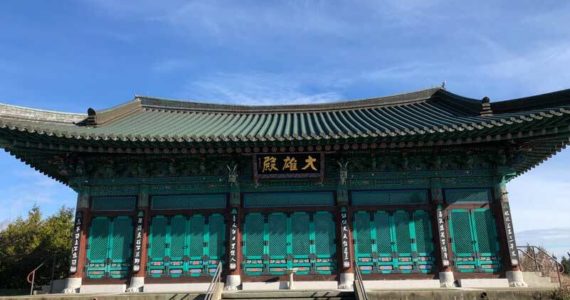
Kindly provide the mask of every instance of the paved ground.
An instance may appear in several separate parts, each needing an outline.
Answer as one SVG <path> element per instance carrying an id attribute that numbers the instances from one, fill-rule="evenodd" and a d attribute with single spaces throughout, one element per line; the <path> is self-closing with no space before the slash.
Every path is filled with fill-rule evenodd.
<path id="1" fill-rule="evenodd" d="M 463 300 L 500 299 L 515 300 L 554 299 L 554 290 L 544 289 L 521 289 L 488 290 L 478 289 L 412 290 L 401 291 L 368 291 L 369 300 L 399 299 L 412 300 L 436 299 L 449 300 Z M 50 295 L 20 296 L 0 297 L 0 300 L 5 300 L 9 299 L 20 300 L 28 299 L 33 300 L 38 300 L 42 299 L 51 300 L 63 299 L 62 300 L 80 299 L 103 300 L 126 300 L 130 299 L 137 300 L 202 300 L 204 296 L 199 294 L 167 293 L 158 293 L 154 294 L 107 294 L 87 295 L 83 294 L 75 295 L 64 295 L 60 294 Z M 273 292 L 242 292 L 226 293 L 223 298 L 225 300 L 240 300 L 253 299 L 257 300 L 274 299 L 305 300 L 311 299 L 326 300 L 349 299 L 351 293 L 341 293 L 337 291 L 326 292 L 320 291 L 278 291 Z"/>

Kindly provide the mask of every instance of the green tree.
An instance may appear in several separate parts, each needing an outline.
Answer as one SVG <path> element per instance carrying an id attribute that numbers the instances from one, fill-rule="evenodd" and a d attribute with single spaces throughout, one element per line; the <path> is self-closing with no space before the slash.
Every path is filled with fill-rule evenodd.
<path id="1" fill-rule="evenodd" d="M 53 267 L 54 278 L 62 278 L 66 276 L 69 264 L 69 254 L 71 246 L 71 241 L 70 237 L 73 225 L 73 213 L 71 209 L 63 207 L 55 214 L 43 220 L 40 209 L 35 205 L 29 212 L 26 218 L 18 218 L 7 226 L 0 234 L 0 288 L 19 289 L 30 287 L 26 280 L 26 275 L 43 261 L 44 265 L 36 274 L 36 283 L 41 284 L 47 284 L 51 277 Z"/>
<path id="2" fill-rule="evenodd" d="M 566 274 L 570 274 L 570 252 L 568 252 L 568 258 L 565 256 L 562 257 L 561 264 L 563 265 L 564 269 L 564 273 Z"/>

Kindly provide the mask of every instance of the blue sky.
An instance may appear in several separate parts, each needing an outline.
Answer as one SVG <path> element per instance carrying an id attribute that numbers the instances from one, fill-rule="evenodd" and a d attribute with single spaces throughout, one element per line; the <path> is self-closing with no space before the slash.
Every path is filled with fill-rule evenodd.
<path id="1" fill-rule="evenodd" d="M 88 107 L 105 108 L 130 100 L 136 94 L 226 103 L 251 104 L 274 104 L 309 103 L 380 96 L 438 86 L 444 81 L 449 91 L 474 98 L 488 96 L 494 101 L 570 88 L 570 25 L 570 2 L 554 0 L 536 1 L 478 1 L 474 2 L 402 0 L 396 1 L 270 1 L 179 1 L 121 0 L 29 1 L 0 1 L 0 102 L 46 109 L 85 113 Z M 570 151 L 566 150 L 508 185 L 519 241 L 542 245 L 559 254 L 570 250 L 570 169 Z M 0 153 L 0 226 L 26 212 L 35 202 L 50 214 L 63 205 L 74 206 L 75 194 L 67 188 L 35 172 L 5 153 Z"/>

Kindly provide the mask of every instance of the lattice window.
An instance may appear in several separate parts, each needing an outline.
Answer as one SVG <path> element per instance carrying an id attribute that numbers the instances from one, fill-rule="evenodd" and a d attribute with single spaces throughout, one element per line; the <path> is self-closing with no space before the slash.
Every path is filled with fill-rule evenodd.
<path id="1" fill-rule="evenodd" d="M 132 253 L 132 245 L 134 230 L 132 220 L 130 217 L 124 217 L 116 217 L 114 220 L 112 237 L 113 237 L 112 243 L 111 260 L 118 262 L 127 262 L 130 260 Z"/>
<path id="2" fill-rule="evenodd" d="M 162 261 L 166 254 L 166 238 L 167 218 L 163 216 L 154 216 L 151 221 L 151 225 L 150 234 L 151 232 L 149 255 L 151 260 L 156 261 Z"/>
<path id="3" fill-rule="evenodd" d="M 415 228 L 416 244 L 417 252 L 421 255 L 431 255 L 434 247 L 433 243 L 431 227 L 430 218 L 427 212 L 420 210 L 414 211 L 414 222 Z"/>
<path id="4" fill-rule="evenodd" d="M 269 231 L 268 233 L 269 253 L 270 257 L 278 256 L 279 257 L 283 257 L 287 255 L 287 216 L 283 213 L 273 213 L 268 216 L 268 227 Z"/>
<path id="5" fill-rule="evenodd" d="M 244 230 L 246 239 L 245 244 L 245 249 L 244 253 L 246 256 L 261 257 L 264 253 L 264 219 L 263 215 L 256 213 L 246 215 Z"/>
<path id="6" fill-rule="evenodd" d="M 89 236 L 89 250 L 88 257 L 89 261 L 94 262 L 103 262 L 107 259 L 109 243 L 110 219 L 106 217 L 96 217 L 92 219 L 90 231 Z"/>
<path id="7" fill-rule="evenodd" d="M 398 254 L 401 256 L 405 256 L 410 255 L 412 251 L 411 248 L 410 223 L 410 217 L 408 212 L 404 211 L 396 211 L 393 216 L 396 230 L 396 242 Z"/>
<path id="8" fill-rule="evenodd" d="M 182 260 L 185 255 L 186 245 L 186 241 L 187 221 L 186 217 L 181 215 L 177 215 L 170 218 L 170 256 L 171 260 Z"/>
<path id="9" fill-rule="evenodd" d="M 308 214 L 304 212 L 295 212 L 291 217 L 292 237 L 293 255 L 298 256 L 307 256 L 310 252 L 310 219 Z"/>
<path id="10" fill-rule="evenodd" d="M 496 232 L 495 223 L 490 209 L 482 209 L 480 210 L 476 210 L 472 213 L 475 221 L 479 251 L 482 255 L 495 255 L 498 250 L 497 234 Z"/>
<path id="11" fill-rule="evenodd" d="M 391 231 L 390 216 L 387 212 L 381 211 L 377 211 L 374 216 L 374 221 L 376 232 L 376 243 L 378 254 L 382 256 L 392 256 L 392 244 Z"/>
<path id="12" fill-rule="evenodd" d="M 210 258 L 220 259 L 223 257 L 225 236 L 225 230 L 224 217 L 220 214 L 214 214 L 209 217 L 209 250 L 208 248 Z"/>
<path id="13" fill-rule="evenodd" d="M 336 250 L 335 239 L 335 225 L 333 219 L 332 214 L 328 212 L 317 212 L 314 216 L 314 220 L 316 253 L 318 256 L 329 257 L 335 254 Z"/>
<path id="14" fill-rule="evenodd" d="M 451 224 L 452 236 L 455 254 L 465 256 L 472 256 L 474 251 L 473 246 L 473 238 L 471 232 L 471 224 L 469 211 L 465 209 L 455 209 L 451 211 Z"/>
<path id="15" fill-rule="evenodd" d="M 201 259 L 204 254 L 204 248 L 205 216 L 197 214 L 199 215 L 193 215 L 190 219 L 189 223 L 190 230 L 189 235 L 189 254 L 190 258 L 194 260 Z"/>
<path id="16" fill-rule="evenodd" d="M 360 211 L 354 214 L 354 227 L 356 243 L 355 248 L 357 254 L 362 255 L 369 256 L 372 251 L 372 243 L 370 229 L 370 213 L 365 211 Z"/>

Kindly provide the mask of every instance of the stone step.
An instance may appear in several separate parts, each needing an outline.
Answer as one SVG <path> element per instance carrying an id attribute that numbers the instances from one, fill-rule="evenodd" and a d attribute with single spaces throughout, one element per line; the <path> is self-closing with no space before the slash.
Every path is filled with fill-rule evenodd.
<path id="1" fill-rule="evenodd" d="M 306 297 L 308 298 L 302 297 L 296 297 L 292 298 L 286 297 L 267 297 L 265 298 L 238 298 L 241 300 L 273 300 L 277 299 L 284 300 L 353 300 L 356 298 L 352 297 Z M 221 298 L 224 299 L 229 299 L 227 298 Z"/>
<path id="2" fill-rule="evenodd" d="M 246 292 L 235 292 L 223 293 L 222 298 L 227 300 L 234 299 L 244 300 L 245 299 L 292 299 L 315 299 L 324 300 L 328 299 L 332 300 L 347 299 L 354 299 L 354 292 L 336 291 L 265 291 L 261 292 L 251 291 Z"/>

